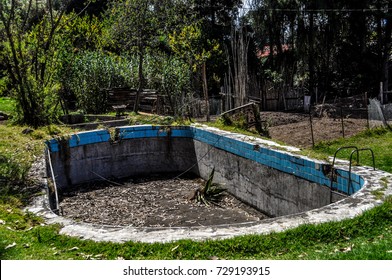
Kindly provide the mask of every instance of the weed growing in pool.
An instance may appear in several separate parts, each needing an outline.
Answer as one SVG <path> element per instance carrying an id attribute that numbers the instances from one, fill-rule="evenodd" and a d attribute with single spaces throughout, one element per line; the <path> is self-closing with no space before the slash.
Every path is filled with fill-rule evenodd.
<path id="1" fill-rule="evenodd" d="M 221 200 L 223 193 L 226 189 L 220 187 L 220 185 L 216 183 L 213 183 L 213 180 L 215 169 L 214 167 L 211 173 L 210 172 L 209 178 L 204 186 L 195 190 L 194 194 L 191 198 L 191 200 L 195 200 L 199 203 L 202 203 L 208 206 L 212 204 L 218 205 L 216 204 Z"/>

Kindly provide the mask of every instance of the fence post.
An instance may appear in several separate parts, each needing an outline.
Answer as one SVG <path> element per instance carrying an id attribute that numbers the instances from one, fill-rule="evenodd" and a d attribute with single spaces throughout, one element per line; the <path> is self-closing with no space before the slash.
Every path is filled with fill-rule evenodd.
<path id="1" fill-rule="evenodd" d="M 344 122 L 343 115 L 343 110 L 341 105 L 340 110 L 341 123 L 342 127 L 342 135 L 344 139 L 345 137 Z"/>
<path id="2" fill-rule="evenodd" d="M 312 117 L 311 111 L 311 107 L 309 107 L 309 113 L 310 127 L 311 131 L 312 147 L 316 146 L 315 145 L 314 136 L 313 128 Z"/>
<path id="3" fill-rule="evenodd" d="M 364 103 L 366 110 L 367 127 L 367 129 L 370 129 L 369 116 L 369 112 L 368 97 L 367 92 L 365 92 L 364 95 Z"/>

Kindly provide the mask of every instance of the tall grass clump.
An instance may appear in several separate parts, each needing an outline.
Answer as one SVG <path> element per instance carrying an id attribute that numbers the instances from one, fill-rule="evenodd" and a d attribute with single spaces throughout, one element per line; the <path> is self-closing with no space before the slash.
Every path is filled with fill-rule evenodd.
<path id="1" fill-rule="evenodd" d="M 19 197 L 27 186 L 32 185 L 29 179 L 28 175 L 31 167 L 34 162 L 43 155 L 44 149 L 44 143 L 45 139 L 49 139 L 55 135 L 64 134 L 70 131 L 70 129 L 61 128 L 57 126 L 53 125 L 33 130 L 29 128 L 18 126 L 14 126 L 0 125 L 0 196 L 9 195 L 15 195 Z"/>
<path id="2" fill-rule="evenodd" d="M 27 175 L 32 163 L 35 159 L 35 155 L 39 149 L 36 142 L 30 140 L 32 139 L 22 134 L 23 128 L 21 127 L 9 127 L 3 125 L 0 130 L 0 195 L 3 195 L 16 192 L 17 194 L 23 186 L 26 185 Z"/>

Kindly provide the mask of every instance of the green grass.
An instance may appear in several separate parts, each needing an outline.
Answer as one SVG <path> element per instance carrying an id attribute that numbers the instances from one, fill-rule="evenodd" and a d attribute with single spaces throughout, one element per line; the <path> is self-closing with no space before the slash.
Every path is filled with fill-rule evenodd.
<path id="1" fill-rule="evenodd" d="M 8 114 L 13 114 L 15 109 L 15 101 L 12 99 L 8 97 L 0 97 L 0 111 L 5 113 Z"/>
<path id="2" fill-rule="evenodd" d="M 388 199 L 384 204 L 371 210 L 356 218 L 340 222 L 326 223 L 318 225 L 304 225 L 297 228 L 280 233 L 274 233 L 267 235 L 251 235 L 238 237 L 220 241 L 208 241 L 198 242 L 187 240 L 161 244 L 157 243 L 152 244 L 132 242 L 121 244 L 103 242 L 85 241 L 58 234 L 59 229 L 58 225 L 44 226 L 39 225 L 39 220 L 30 215 L 24 214 L 7 203 L 0 208 L 0 218 L 4 221 L 0 228 L 0 255 L 1 259 L 145 259 L 208 259 L 212 258 L 227 259 L 392 259 L 392 199 Z"/>
<path id="3" fill-rule="evenodd" d="M 392 259 L 392 198 L 388 198 L 382 205 L 376 207 L 353 219 L 337 222 L 324 223 L 319 225 L 305 225 L 284 232 L 265 235 L 249 235 L 218 241 L 207 241 L 199 242 L 187 240 L 161 244 L 157 243 L 153 244 L 134 242 L 128 242 L 121 244 L 81 240 L 59 234 L 60 227 L 56 225 L 44 225 L 42 220 L 31 214 L 23 212 L 21 208 L 25 200 L 31 193 L 27 192 L 23 179 L 34 157 L 41 153 L 43 148 L 43 140 L 57 134 L 66 133 L 55 126 L 39 129 L 28 135 L 21 134 L 23 127 L 0 126 L 0 153 L 3 157 L 3 161 L 0 165 L 0 259 L 208 259 L 212 258 L 227 259 Z M 373 130 L 354 137 L 320 144 L 312 151 L 305 151 L 322 158 L 333 154 L 339 146 L 354 144 L 359 147 L 370 147 L 375 151 L 378 168 L 388 171 L 392 170 L 391 157 L 392 133 L 386 130 Z M 369 164 L 370 157 L 363 155 L 360 163 Z M 342 153 L 343 158 L 348 155 Z M 9 188 L 5 188 L 5 181 Z M 14 176 L 21 178 L 16 180 Z"/>
<path id="4" fill-rule="evenodd" d="M 236 123 L 232 124 L 233 125 L 227 124 L 223 118 L 220 118 L 215 121 L 216 122 L 212 122 L 204 123 L 207 125 L 212 127 L 219 128 L 219 129 L 235 133 L 239 133 L 250 136 L 263 138 L 265 137 L 261 137 L 255 130 L 250 131 L 244 128 L 240 124 Z"/>
<path id="5" fill-rule="evenodd" d="M 26 184 L 26 177 L 29 170 L 36 157 L 41 155 L 44 149 L 44 140 L 52 138 L 53 136 L 70 132 L 70 130 L 65 128 L 60 128 L 53 125 L 43 128 L 34 130 L 30 133 L 26 134 L 22 133 L 27 127 L 0 125 L 0 195 L 7 191 L 10 187 L 14 189 L 19 189 Z"/>
<path id="6" fill-rule="evenodd" d="M 311 156 L 316 153 L 318 157 L 324 157 L 333 156 L 337 149 L 344 146 L 355 146 L 359 148 L 371 148 L 374 152 L 376 168 L 389 172 L 392 172 L 392 131 L 386 129 L 378 128 L 380 129 L 368 130 L 350 138 L 340 139 L 334 141 L 322 142 L 318 143 L 315 147 L 309 154 Z M 373 165 L 370 151 L 362 151 L 360 154 L 360 165 L 372 166 Z M 338 153 L 337 157 L 348 160 L 353 149 L 349 148 Z M 357 160 L 354 153 L 353 160 Z"/>
<path id="7" fill-rule="evenodd" d="M 20 127 L 2 125 L 0 128 L 0 186 L 5 184 L 10 185 L 16 185 L 23 184 L 27 173 L 34 159 L 34 155 L 38 154 L 43 148 L 43 144 L 36 141 L 32 141 L 32 137 L 27 137 L 21 133 L 24 128 Z"/>

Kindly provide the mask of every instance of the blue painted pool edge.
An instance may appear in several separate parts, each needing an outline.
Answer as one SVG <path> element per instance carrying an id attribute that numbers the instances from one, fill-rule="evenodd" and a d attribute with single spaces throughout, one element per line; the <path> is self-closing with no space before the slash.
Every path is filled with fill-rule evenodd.
<path id="1" fill-rule="evenodd" d="M 190 126 L 166 126 L 139 125 L 135 126 L 124 126 L 116 128 L 116 141 L 144 138 L 160 137 L 183 138 L 188 138 L 205 143 L 216 148 L 256 162 L 263 165 L 324 186 L 331 187 L 330 175 L 324 171 L 329 164 L 291 153 L 283 150 L 275 149 L 259 141 L 255 138 L 249 137 L 244 135 L 228 132 L 213 128 Z M 352 172 L 349 187 L 348 172 L 349 171 L 338 169 L 335 174 L 332 188 L 348 195 L 352 195 L 362 188 L 365 181 L 361 176 Z M 93 144 L 114 141 L 108 130 L 92 130 L 94 131 L 81 132 L 70 136 L 68 143 L 70 148 Z M 60 151 L 60 144 L 58 139 L 53 139 L 46 142 L 50 152 L 55 153 Z"/>

